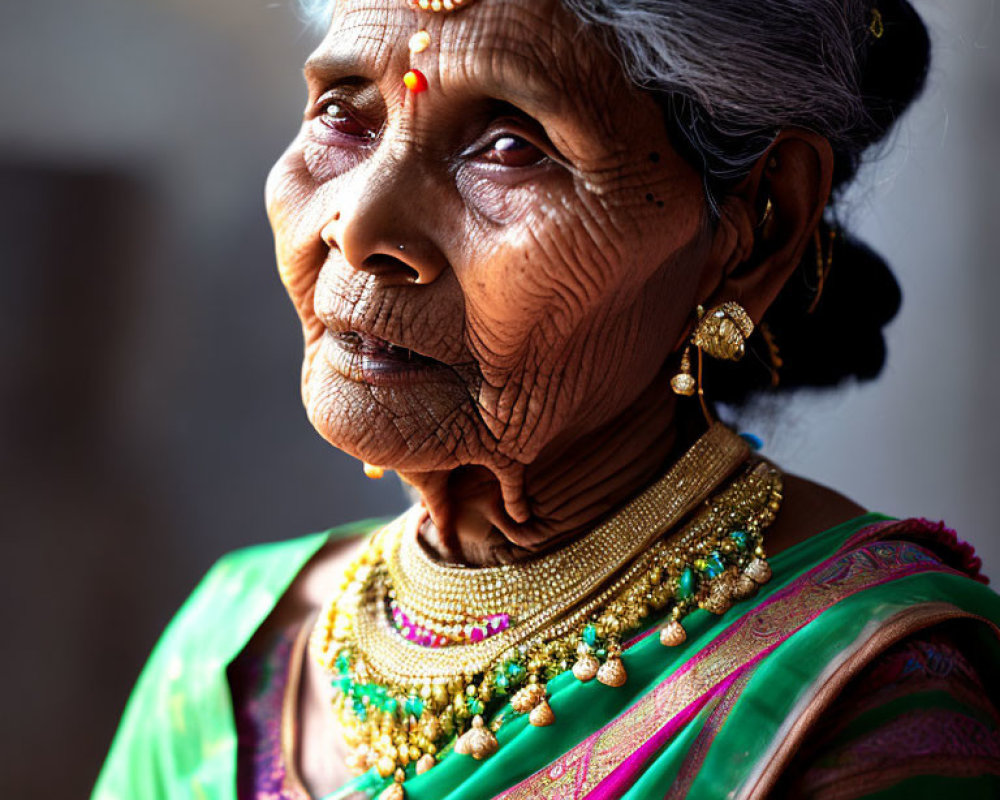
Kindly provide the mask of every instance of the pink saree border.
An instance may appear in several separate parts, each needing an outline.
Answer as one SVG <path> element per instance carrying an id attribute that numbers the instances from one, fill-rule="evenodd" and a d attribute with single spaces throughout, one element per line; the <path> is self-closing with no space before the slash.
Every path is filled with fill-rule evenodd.
<path id="1" fill-rule="evenodd" d="M 743 670 L 719 700 L 689 749 L 667 794 L 665 800 L 683 800 L 687 795 L 716 737 L 722 728 L 750 679 L 753 670 Z"/>
<path id="2" fill-rule="evenodd" d="M 921 539 L 950 551 L 956 547 L 957 538 L 948 539 L 944 526 L 915 520 L 875 522 L 850 537 L 835 553 L 735 621 L 713 641 L 625 711 L 544 768 L 497 796 L 497 800 L 527 800 L 535 798 L 607 800 L 619 796 L 633 783 L 651 757 L 713 698 L 724 696 L 746 672 L 788 638 L 833 605 L 861 591 L 920 572 L 969 574 L 949 565 L 914 541 L 892 541 L 893 536 Z"/>
<path id="3" fill-rule="evenodd" d="M 863 543 L 902 535 L 918 543 L 930 546 L 945 564 L 984 584 L 989 584 L 989 578 L 981 573 L 982 562 L 972 545 L 960 539 L 955 531 L 947 526 L 943 521 L 935 521 L 922 518 L 908 518 L 901 520 L 885 520 L 862 528 L 846 539 L 838 552 L 854 549 Z"/>

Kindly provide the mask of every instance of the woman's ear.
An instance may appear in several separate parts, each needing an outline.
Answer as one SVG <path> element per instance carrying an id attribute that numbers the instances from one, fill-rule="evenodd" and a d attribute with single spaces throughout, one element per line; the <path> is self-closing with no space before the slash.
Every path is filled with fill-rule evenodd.
<path id="1" fill-rule="evenodd" d="M 827 139 L 809 130 L 790 128 L 781 131 L 747 176 L 723 198 L 720 220 L 712 250 L 720 270 L 715 270 L 715 286 L 706 287 L 703 304 L 708 308 L 728 300 L 735 300 L 745 307 L 753 321 L 759 321 L 799 264 L 821 218 L 831 191 L 834 153 Z M 768 198 L 771 202 L 770 218 L 765 226 L 760 224 Z"/>

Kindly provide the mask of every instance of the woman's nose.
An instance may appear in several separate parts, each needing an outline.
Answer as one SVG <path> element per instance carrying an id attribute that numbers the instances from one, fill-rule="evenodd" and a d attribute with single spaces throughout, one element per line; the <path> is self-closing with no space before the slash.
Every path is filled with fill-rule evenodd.
<path id="1" fill-rule="evenodd" d="M 425 205 L 417 200 L 421 195 L 415 191 L 415 177 L 401 166 L 398 170 L 374 170 L 364 179 L 354 182 L 336 195 L 339 203 L 321 232 L 322 239 L 328 247 L 339 251 L 346 262 L 356 269 L 374 274 L 387 283 L 430 284 L 449 266 L 446 257 L 434 242 L 433 231 L 427 226 L 434 221 Z"/>

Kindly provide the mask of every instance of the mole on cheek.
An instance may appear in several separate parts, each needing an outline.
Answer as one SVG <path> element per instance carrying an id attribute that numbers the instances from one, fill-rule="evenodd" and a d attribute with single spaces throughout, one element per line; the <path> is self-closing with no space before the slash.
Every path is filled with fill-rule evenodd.
<path id="1" fill-rule="evenodd" d="M 649 154 L 649 160 L 654 163 L 659 162 L 660 158 L 660 154 L 654 151 Z"/>

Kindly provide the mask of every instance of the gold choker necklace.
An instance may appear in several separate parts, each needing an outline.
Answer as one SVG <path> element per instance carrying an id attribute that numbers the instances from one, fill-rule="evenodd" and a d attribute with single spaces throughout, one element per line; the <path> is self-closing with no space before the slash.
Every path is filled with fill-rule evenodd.
<path id="1" fill-rule="evenodd" d="M 781 502 L 781 474 L 766 461 L 750 460 L 748 443 L 717 422 L 658 480 L 594 530 L 554 552 L 522 562 L 487 568 L 473 568 L 435 562 L 420 545 L 416 532 L 424 512 L 418 508 L 373 534 L 318 618 L 311 640 L 311 653 L 333 677 L 333 704 L 352 749 L 348 765 L 359 772 L 374 766 L 383 777 L 395 776 L 383 796 L 401 799 L 408 766 L 425 772 L 453 739 L 455 751 L 484 759 L 498 748 L 494 732 L 503 723 L 503 713 L 483 722 L 510 702 L 508 713 L 528 713 L 531 724 L 550 725 L 555 718 L 546 700 L 545 682 L 571 668 L 576 679 L 620 687 L 627 678 L 621 655 L 622 638 L 639 630 L 653 615 L 664 617 L 659 639 L 666 645 L 678 645 L 687 637 L 680 619 L 698 607 L 720 615 L 735 601 L 749 597 L 770 575 L 761 541 Z M 685 517 L 690 521 L 670 534 Z"/>

